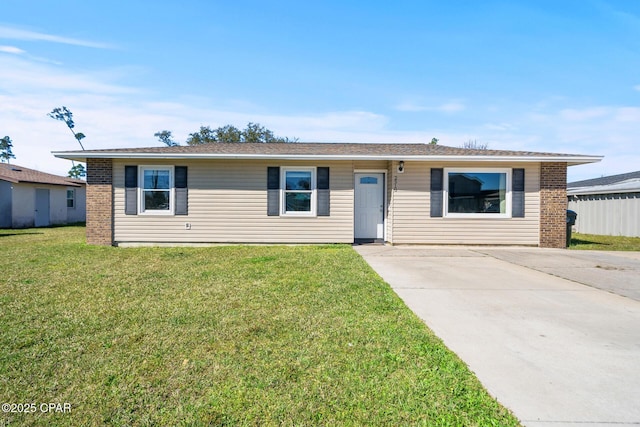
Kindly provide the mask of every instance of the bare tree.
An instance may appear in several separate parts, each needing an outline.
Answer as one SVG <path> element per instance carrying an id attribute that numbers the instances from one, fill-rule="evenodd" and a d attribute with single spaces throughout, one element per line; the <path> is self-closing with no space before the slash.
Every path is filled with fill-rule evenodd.
<path id="1" fill-rule="evenodd" d="M 476 139 L 472 140 L 470 139 L 462 145 L 461 148 L 470 149 L 483 150 L 487 150 L 488 148 L 488 143 L 479 143 Z"/>

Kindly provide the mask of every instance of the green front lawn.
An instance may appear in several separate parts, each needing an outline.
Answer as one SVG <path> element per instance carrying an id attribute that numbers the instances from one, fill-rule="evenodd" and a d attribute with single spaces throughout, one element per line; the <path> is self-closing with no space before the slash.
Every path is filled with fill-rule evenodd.
<path id="1" fill-rule="evenodd" d="M 0 231 L 0 403 L 35 404 L 35 414 L 0 413 L 0 425 L 438 425 L 465 426 L 518 425 L 518 421 L 488 395 L 471 372 L 403 303 L 349 246 L 236 246 L 201 248 L 127 248 L 95 247 L 84 245 L 84 227 Z M 41 412 L 40 403 L 71 404 L 71 413 Z"/>
<path id="2" fill-rule="evenodd" d="M 593 235 L 588 234 L 572 233 L 571 244 L 569 249 L 586 250 L 626 251 L 640 251 L 640 238 L 635 237 L 615 236 Z"/>

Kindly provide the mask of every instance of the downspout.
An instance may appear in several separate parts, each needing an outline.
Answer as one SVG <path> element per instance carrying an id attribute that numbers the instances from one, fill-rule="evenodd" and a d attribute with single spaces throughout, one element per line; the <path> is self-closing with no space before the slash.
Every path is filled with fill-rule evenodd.
<path id="1" fill-rule="evenodd" d="M 394 237 L 395 227 L 395 194 L 397 190 L 397 185 L 398 177 L 395 171 L 395 162 L 391 161 L 391 172 L 393 181 L 393 185 L 391 195 L 391 209 L 392 207 L 391 216 L 391 239 L 390 244 L 393 245 L 395 236 Z"/>

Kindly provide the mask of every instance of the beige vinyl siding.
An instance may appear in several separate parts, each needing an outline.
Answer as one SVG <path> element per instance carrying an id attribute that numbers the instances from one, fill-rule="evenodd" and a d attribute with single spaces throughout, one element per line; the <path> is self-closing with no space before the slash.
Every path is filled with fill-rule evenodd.
<path id="1" fill-rule="evenodd" d="M 386 191 L 386 213 L 385 211 L 386 218 L 386 242 L 393 242 L 393 232 L 394 230 L 392 217 L 394 204 L 393 205 L 394 190 L 394 186 L 397 179 L 396 175 L 399 162 L 397 161 L 387 161 L 387 179 L 388 179 Z"/>
<path id="2" fill-rule="evenodd" d="M 398 174 L 394 163 L 392 167 L 390 207 L 389 212 L 389 220 L 392 224 L 391 243 L 398 244 L 503 244 L 537 245 L 539 241 L 539 224 L 540 206 L 539 189 L 540 167 L 538 163 L 520 163 L 508 166 L 525 169 L 525 218 L 494 219 L 430 218 L 430 168 L 468 167 L 489 168 L 505 168 L 505 163 L 479 163 L 472 166 L 468 163 L 453 163 L 405 162 L 405 173 Z M 397 178 L 397 188 L 394 187 Z"/>
<path id="3" fill-rule="evenodd" d="M 271 243 L 349 243 L 353 241 L 353 161 L 320 162 L 298 161 L 253 161 L 233 160 L 145 161 L 141 163 L 115 160 L 113 167 L 114 203 L 114 239 L 116 243 L 133 242 L 201 243 L 220 242 Z M 330 166 L 331 215 L 327 217 L 289 217 L 267 216 L 267 170 L 268 166 Z M 161 215 L 124 215 L 124 165 L 142 165 L 179 165 L 188 167 L 188 216 Z M 190 230 L 185 229 L 186 222 L 192 226 Z"/>
<path id="4" fill-rule="evenodd" d="M 353 243 L 354 170 L 386 171 L 386 240 L 394 244 L 512 244 L 537 245 L 539 241 L 539 189 L 540 167 L 539 163 L 519 163 L 506 166 L 525 168 L 525 218 L 500 219 L 430 218 L 430 168 L 469 167 L 469 163 L 438 163 L 405 161 L 405 173 L 397 174 L 398 161 L 334 161 L 318 162 L 304 161 L 224 160 L 148 161 L 140 162 L 115 160 L 113 165 L 114 201 L 114 242 L 170 243 Z M 189 216 L 160 215 L 124 215 L 124 165 L 175 165 L 188 166 Z M 267 170 L 268 166 L 330 166 L 331 212 L 330 217 L 291 217 L 267 216 Z M 481 168 L 505 168 L 505 163 L 479 163 L 474 166 Z M 186 222 L 192 226 L 190 230 L 185 229 Z"/>
<path id="5" fill-rule="evenodd" d="M 359 160 L 353 162 L 353 167 L 356 172 L 361 171 L 386 171 L 388 168 L 388 161 L 384 160 L 383 161 L 377 160 L 365 161 Z"/>

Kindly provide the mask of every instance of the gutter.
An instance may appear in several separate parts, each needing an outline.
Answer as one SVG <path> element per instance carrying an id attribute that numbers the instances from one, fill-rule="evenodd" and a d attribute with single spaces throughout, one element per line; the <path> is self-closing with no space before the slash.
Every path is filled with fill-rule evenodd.
<path id="1" fill-rule="evenodd" d="M 173 154 L 161 153 L 119 152 L 81 153 L 63 152 L 51 152 L 56 157 L 71 160 L 85 162 L 87 158 L 104 159 L 144 159 L 185 160 L 189 159 L 210 160 L 218 159 L 237 160 L 334 160 L 352 161 L 357 160 L 380 160 L 448 162 L 475 162 L 479 161 L 492 162 L 567 162 L 569 166 L 599 162 L 605 156 L 483 156 L 475 155 L 471 156 L 439 155 L 342 155 L 284 154 L 238 154 L 216 153 L 177 153 Z"/>

